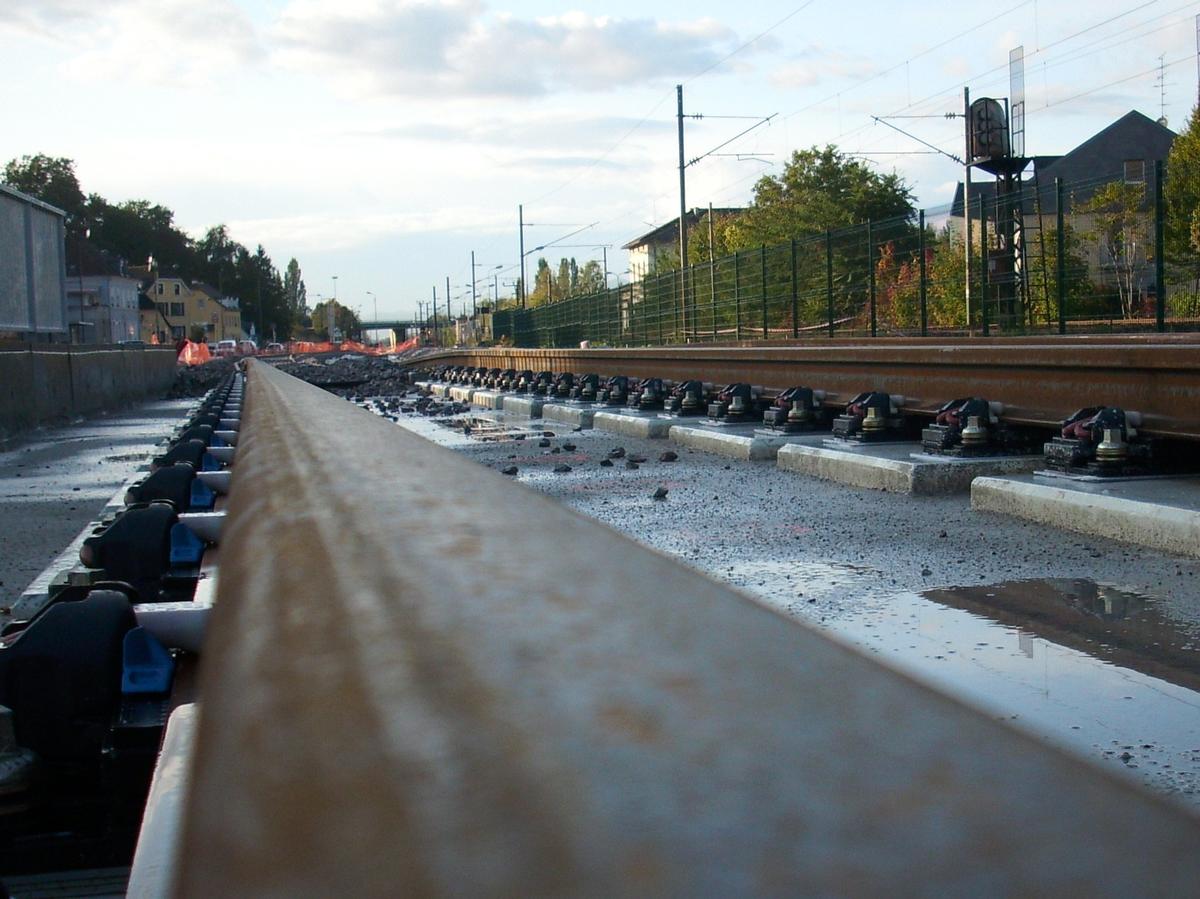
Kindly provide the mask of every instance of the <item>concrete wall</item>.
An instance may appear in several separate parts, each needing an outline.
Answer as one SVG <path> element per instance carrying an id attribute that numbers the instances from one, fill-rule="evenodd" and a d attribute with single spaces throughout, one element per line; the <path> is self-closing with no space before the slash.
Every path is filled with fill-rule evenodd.
<path id="1" fill-rule="evenodd" d="M 114 410 L 141 400 L 163 396 L 172 384 L 176 368 L 176 357 L 173 348 L 96 346 L 88 347 L 61 347 L 50 345 L 14 344 L 0 347 L 0 439 L 7 438 L 29 428 L 78 415 Z"/>

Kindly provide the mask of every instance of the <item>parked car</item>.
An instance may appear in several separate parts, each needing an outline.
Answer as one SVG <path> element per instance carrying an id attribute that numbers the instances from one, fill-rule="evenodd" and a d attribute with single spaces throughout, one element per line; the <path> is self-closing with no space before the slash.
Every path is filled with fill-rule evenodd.
<path id="1" fill-rule="evenodd" d="M 223 357 L 236 355 L 238 351 L 238 346 L 237 341 L 230 339 L 225 339 L 217 342 L 213 355 L 219 357 Z"/>
<path id="2" fill-rule="evenodd" d="M 271 342 L 266 345 L 263 351 L 265 353 L 282 353 L 286 351 L 285 347 L 282 343 L 276 342 Z"/>
<path id="3" fill-rule="evenodd" d="M 237 352 L 242 355 L 255 355 L 257 352 L 257 347 L 253 340 L 243 339 L 237 343 Z"/>

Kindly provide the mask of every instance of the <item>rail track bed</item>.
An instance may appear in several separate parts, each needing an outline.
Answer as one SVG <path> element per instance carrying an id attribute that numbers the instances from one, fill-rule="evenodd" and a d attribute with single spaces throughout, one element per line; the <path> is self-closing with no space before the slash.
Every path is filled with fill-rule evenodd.
<path id="1" fill-rule="evenodd" d="M 9 610 L 0 657 L 11 803 L 0 850 L 44 886 L 99 858 L 119 880 L 122 847 L 137 845 L 129 873 L 130 895 L 394 895 L 398 883 L 418 893 L 566 895 L 1084 890 L 1096 896 L 1186 892 L 1200 874 L 1200 753 L 1195 718 L 1200 601 L 1194 560 L 972 510 L 964 493 L 924 496 L 868 491 L 788 471 L 770 458 L 713 454 L 666 431 L 655 440 L 586 426 L 584 415 L 534 418 L 474 406 L 466 383 L 359 401 L 376 415 L 254 360 L 245 374 L 210 393 L 97 523 L 73 559 L 61 558 Z M 859 426 L 931 415 L 929 404 L 864 403 Z M 1103 440 L 1102 463 L 1136 456 L 1133 419 Z M 1188 445 L 1188 425 L 1150 409 L 1140 419 L 1177 444 Z M 727 391 L 712 398 L 733 413 L 777 394 Z M 815 406 L 795 393 L 790 411 L 854 410 L 832 389 Z M 92 727 L 59 744 L 63 721 L 82 713 Z M 556 412 L 530 397 L 530 416 Z M 121 839 L 98 846 L 116 823 Z M 961 439 L 981 430 L 964 418 Z M 1023 412 L 1010 424 L 1037 427 Z"/>
<path id="2" fill-rule="evenodd" d="M 1200 730 L 1192 710 L 1200 704 L 1200 562 L 970 509 L 967 494 L 916 497 L 854 488 L 781 470 L 766 461 L 739 461 L 661 439 L 648 439 L 502 412 L 456 412 L 461 405 L 445 401 L 444 410 L 394 415 L 399 424 L 569 506 L 809 624 L 845 638 L 926 681 L 1042 737 L 1200 807 Z M 365 401 L 367 408 L 386 411 L 387 401 Z"/>

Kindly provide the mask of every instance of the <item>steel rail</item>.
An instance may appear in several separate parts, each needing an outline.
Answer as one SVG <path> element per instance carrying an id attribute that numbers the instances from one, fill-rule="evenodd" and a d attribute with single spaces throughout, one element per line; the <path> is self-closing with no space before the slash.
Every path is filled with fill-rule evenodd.
<path id="1" fill-rule="evenodd" d="M 258 896 L 992 894 L 1186 895 L 1200 879 L 1200 818 L 999 723 L 493 472 L 262 363 L 250 362 L 216 604 L 204 654 L 199 727 L 180 850 L 179 897 Z"/>
<path id="2" fill-rule="evenodd" d="M 928 414 L 947 400 L 978 395 L 1004 404 L 1006 421 L 1052 427 L 1082 406 L 1113 405 L 1143 413 L 1143 432 L 1200 441 L 1200 342 L 1195 335 L 1134 335 L 1102 338 L 1021 338 L 934 340 L 827 341 L 814 345 L 731 347 L 694 346 L 635 349 L 480 349 L 449 351 L 421 358 L 421 366 L 448 363 L 504 368 L 565 370 L 671 378 L 699 378 L 719 383 L 746 382 L 777 390 L 800 384 L 827 391 L 829 403 L 869 390 L 882 390 L 905 397 L 905 410 Z"/>

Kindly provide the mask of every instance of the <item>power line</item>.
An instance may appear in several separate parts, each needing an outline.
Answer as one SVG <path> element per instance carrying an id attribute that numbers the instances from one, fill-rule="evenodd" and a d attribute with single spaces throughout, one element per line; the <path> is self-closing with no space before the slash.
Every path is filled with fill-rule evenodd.
<path id="1" fill-rule="evenodd" d="M 725 56 L 710 65 L 700 72 L 681 82 L 685 84 L 689 84 L 726 62 L 735 55 L 753 44 L 788 21 L 813 4 L 814 0 L 807 0 L 803 4 L 765 30 L 736 48 Z"/>

